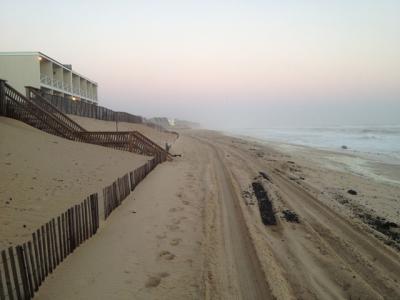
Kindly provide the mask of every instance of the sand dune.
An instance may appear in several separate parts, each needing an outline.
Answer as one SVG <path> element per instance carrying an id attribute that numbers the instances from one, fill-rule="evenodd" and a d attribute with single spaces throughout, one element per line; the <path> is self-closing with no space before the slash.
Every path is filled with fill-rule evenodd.
<path id="1" fill-rule="evenodd" d="M 48 134 L 15 120 L 1 117 L 0 122 L 0 202 L 0 248 L 16 244 L 29 238 L 34 230 L 73 205 L 80 202 L 91 193 L 98 192 L 105 186 L 113 182 L 117 177 L 121 176 L 146 162 L 149 157 L 89 144 L 74 142 Z"/>

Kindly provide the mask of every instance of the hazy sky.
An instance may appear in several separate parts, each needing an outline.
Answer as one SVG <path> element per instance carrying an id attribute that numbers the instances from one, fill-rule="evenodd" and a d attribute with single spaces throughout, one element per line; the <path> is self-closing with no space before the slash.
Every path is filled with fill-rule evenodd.
<path id="1" fill-rule="evenodd" d="M 400 123 L 400 0 L 355 0 L 209 1 L 42 1 L 0 0 L 1 6 L 0 29 L 0 51 L 40 51 L 64 63 L 71 63 L 76 70 L 99 83 L 100 104 L 105 106 L 146 116 L 163 116 L 184 118 L 219 127 L 250 127 L 303 125 L 378 123 Z"/>

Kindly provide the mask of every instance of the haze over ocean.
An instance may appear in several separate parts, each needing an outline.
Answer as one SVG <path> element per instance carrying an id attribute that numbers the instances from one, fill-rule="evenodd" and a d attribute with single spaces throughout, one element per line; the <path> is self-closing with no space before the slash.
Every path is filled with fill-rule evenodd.
<path id="1" fill-rule="evenodd" d="M 253 137 L 261 140 L 283 142 L 293 144 L 302 145 L 332 150 L 341 150 L 342 146 L 346 146 L 350 152 L 358 152 L 370 154 L 384 155 L 400 161 L 400 125 L 394 126 L 341 126 L 319 127 L 297 128 L 258 128 L 236 129 L 230 130 L 231 133 Z"/>
<path id="2" fill-rule="evenodd" d="M 4 13 L 0 19 L 0 26 L 3 30 L 0 51 L 40 51 L 63 62 L 72 64 L 76 70 L 99 82 L 99 104 L 118 110 L 130 112 L 148 117 L 158 116 L 175 117 L 197 121 L 210 128 L 341 125 L 346 124 L 399 124 L 400 111 L 400 0 L 278 1 L 114 1 L 112 6 L 109 1 L 29 1 L 15 0 L 2 3 Z"/>

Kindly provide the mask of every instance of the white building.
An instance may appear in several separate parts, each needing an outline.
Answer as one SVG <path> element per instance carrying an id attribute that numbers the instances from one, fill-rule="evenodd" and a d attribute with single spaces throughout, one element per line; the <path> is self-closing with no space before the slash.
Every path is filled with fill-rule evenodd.
<path id="1" fill-rule="evenodd" d="M 41 90 L 51 94 L 66 96 L 74 100 L 80 100 L 97 104 L 98 100 L 98 87 L 97 83 L 81 75 L 72 69 L 71 65 L 62 64 L 55 60 L 40 52 L 0 52 L 0 79 L 6 80 L 13 87 L 23 94 L 25 94 L 25 86 L 30 86 Z"/>

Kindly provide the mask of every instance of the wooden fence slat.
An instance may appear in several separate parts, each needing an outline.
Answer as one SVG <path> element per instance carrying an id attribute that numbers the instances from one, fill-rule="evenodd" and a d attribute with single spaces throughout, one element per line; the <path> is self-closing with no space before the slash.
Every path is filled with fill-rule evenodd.
<path id="1" fill-rule="evenodd" d="M 90 208 L 90 199 L 88 196 L 86 199 L 88 215 L 88 222 L 89 236 L 90 238 L 93 234 L 93 231 L 92 220 Z"/>
<path id="2" fill-rule="evenodd" d="M 35 292 L 38 291 L 39 283 L 38 277 L 37 274 L 37 265 L 35 265 L 34 256 L 33 254 L 32 243 L 31 241 L 28 241 L 28 249 L 29 257 L 31 264 L 33 279 L 34 286 L 34 290 Z"/>
<path id="3" fill-rule="evenodd" d="M 77 243 L 77 247 L 81 244 L 80 233 L 80 223 L 79 206 L 77 205 L 75 205 L 76 224 L 76 229 Z"/>
<path id="4" fill-rule="evenodd" d="M 87 225 L 86 204 L 86 199 L 81 203 L 81 207 L 83 218 L 83 224 L 84 240 L 86 241 L 88 238 L 87 229 Z"/>
<path id="5" fill-rule="evenodd" d="M 50 229 L 49 223 L 46 223 L 45 226 L 45 232 L 47 244 L 47 255 L 48 261 L 49 273 L 52 273 L 53 269 L 52 260 L 52 248 L 51 244 Z"/>
<path id="6" fill-rule="evenodd" d="M 56 267 L 55 250 L 54 241 L 52 221 L 51 220 L 47 223 L 49 223 L 49 229 L 50 243 L 51 257 L 52 269 L 53 271 Z"/>
<path id="7" fill-rule="evenodd" d="M 49 268 L 47 256 L 46 241 L 45 227 L 44 224 L 41 228 L 41 234 L 42 244 L 43 252 L 44 270 L 44 278 L 46 278 L 47 277 L 49 272 Z"/>
<path id="8" fill-rule="evenodd" d="M 24 243 L 22 247 L 21 245 L 22 249 L 23 257 L 26 270 L 27 281 L 29 290 L 29 295 L 30 295 L 32 299 L 34 295 L 34 288 L 33 284 L 31 267 L 29 261 L 28 256 L 26 243 Z"/>
<path id="9" fill-rule="evenodd" d="M 40 282 L 43 282 L 45 278 L 45 267 L 43 254 L 42 243 L 41 232 L 39 228 L 37 231 L 37 240 L 39 253 L 40 271 Z"/>
<path id="10" fill-rule="evenodd" d="M 75 209 L 71 208 L 69 210 L 69 231 L 70 245 L 70 249 L 69 253 L 71 253 L 74 251 L 75 247 L 75 243 L 74 226 L 74 210 Z"/>
<path id="11" fill-rule="evenodd" d="M 59 259 L 58 261 L 59 263 L 63 261 L 63 243 L 62 239 L 61 222 L 61 216 L 57 216 L 57 230 L 58 236 L 59 254 Z"/>
<path id="12" fill-rule="evenodd" d="M 96 221 L 97 229 L 99 228 L 99 214 L 98 199 L 98 194 L 96 194 L 98 193 L 94 194 L 95 200 L 96 217 Z"/>
<path id="13" fill-rule="evenodd" d="M 16 291 L 17 299 L 22 299 L 21 294 L 19 283 L 17 270 L 15 260 L 14 254 L 13 247 L 9 247 L 8 249 L 10 261 L 11 268 L 13 280 L 14 282 L 14 287 Z"/>
<path id="14" fill-rule="evenodd" d="M 0 269 L 0 300 L 5 300 L 5 287 L 3 283 L 1 268 Z M 4 281 L 5 283 L 5 280 Z"/>
<path id="15" fill-rule="evenodd" d="M 7 288 L 7 291 L 9 299 L 13 300 L 14 299 L 13 294 L 14 296 L 12 285 L 11 283 L 10 272 L 7 261 L 6 250 L 3 250 L 1 253 L 3 264 L 5 276 L 5 280 Z"/>
<path id="16" fill-rule="evenodd" d="M 81 221 L 81 225 L 82 239 L 83 243 L 86 239 L 85 224 L 85 220 L 84 209 L 83 202 L 80 203 Z"/>
<path id="17" fill-rule="evenodd" d="M 58 266 L 59 262 L 60 262 L 58 250 L 58 246 L 57 243 L 58 243 L 56 227 L 55 219 L 53 218 L 51 222 L 52 224 L 52 231 L 54 244 L 55 262 L 55 267 Z"/>
<path id="18" fill-rule="evenodd" d="M 22 283 L 23 291 L 24 295 L 24 299 L 31 299 L 30 291 L 28 283 L 26 266 L 25 265 L 22 246 L 16 246 L 17 257 L 19 264 L 20 271 Z"/>
<path id="19" fill-rule="evenodd" d="M 76 222 L 75 230 L 76 228 L 76 235 L 77 241 L 76 246 L 78 247 L 80 244 L 80 236 L 79 215 L 79 208 L 76 204 L 75 206 L 75 210 Z"/>
<path id="20" fill-rule="evenodd" d="M 69 222 L 69 210 L 67 210 L 64 214 L 64 221 L 65 229 L 64 227 L 65 239 L 65 257 L 67 257 L 70 253 L 70 247 Z"/>
<path id="21" fill-rule="evenodd" d="M 61 260 L 63 261 L 66 256 L 66 240 L 65 223 L 65 213 L 62 213 L 61 216 L 61 237 L 62 241 L 61 254 Z"/>
<path id="22" fill-rule="evenodd" d="M 39 254 L 37 240 L 36 234 L 35 231 L 32 235 L 33 247 L 35 259 L 36 265 L 35 267 L 36 271 L 37 286 L 40 286 L 42 281 L 42 277 L 41 272 L 42 272 L 39 258 Z"/>

